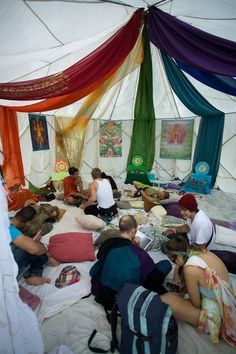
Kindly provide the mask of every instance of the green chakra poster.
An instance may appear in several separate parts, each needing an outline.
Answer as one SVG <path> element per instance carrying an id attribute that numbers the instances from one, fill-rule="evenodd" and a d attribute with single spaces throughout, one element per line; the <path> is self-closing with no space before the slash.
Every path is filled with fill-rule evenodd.
<path id="1" fill-rule="evenodd" d="M 102 121 L 100 121 L 99 137 L 100 157 L 121 157 L 122 155 L 122 122 L 120 121 L 115 122 L 111 121 L 106 122 Z"/>
<path id="2" fill-rule="evenodd" d="M 191 160 L 192 148 L 193 135 L 194 127 L 194 119 L 179 120 L 173 119 L 175 120 L 163 120 L 162 123 L 161 135 L 160 158 L 173 159 Z"/>

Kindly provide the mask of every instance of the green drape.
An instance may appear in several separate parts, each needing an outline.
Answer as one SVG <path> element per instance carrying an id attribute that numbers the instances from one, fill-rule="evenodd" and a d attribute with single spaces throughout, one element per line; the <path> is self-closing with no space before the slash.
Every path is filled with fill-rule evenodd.
<path id="1" fill-rule="evenodd" d="M 127 167 L 128 171 L 132 165 L 137 166 L 137 170 L 142 170 L 143 172 L 147 172 L 151 170 L 153 164 L 155 152 L 155 118 L 153 100 L 153 86 L 152 65 L 150 48 L 150 44 L 147 35 L 147 29 L 145 23 L 143 30 L 144 56 L 144 60 L 141 66 L 135 105 L 134 116 L 134 122 Z"/>
<path id="2" fill-rule="evenodd" d="M 201 161 L 205 161 L 209 164 L 210 168 L 209 174 L 212 176 L 212 185 L 213 187 L 218 173 L 219 167 L 224 126 L 225 114 L 214 107 L 198 92 L 178 67 L 172 59 L 172 58 L 163 53 L 161 53 L 167 76 L 173 90 L 185 106 L 195 114 L 202 117 L 201 120 L 196 143 L 192 167 L 193 173 L 196 164 Z"/>

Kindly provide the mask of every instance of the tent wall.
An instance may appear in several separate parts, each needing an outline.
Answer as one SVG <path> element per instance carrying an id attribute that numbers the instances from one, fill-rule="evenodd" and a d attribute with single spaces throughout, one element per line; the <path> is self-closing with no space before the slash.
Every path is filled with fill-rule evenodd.
<path id="1" fill-rule="evenodd" d="M 30 130 L 28 114 L 24 113 L 18 113 L 18 120 L 20 140 L 21 149 L 24 168 L 25 177 L 32 183 L 37 186 L 39 186 L 46 182 L 50 177 L 55 165 L 55 141 L 54 120 L 54 116 L 46 116 L 47 121 L 49 144 L 49 150 L 37 151 L 32 151 L 32 146 Z M 27 185 L 27 179 L 26 182 Z"/>
<path id="2" fill-rule="evenodd" d="M 88 125 L 80 172 L 86 184 L 91 181 L 91 177 L 90 173 L 92 168 L 97 166 L 109 174 L 117 178 L 125 179 L 127 160 L 132 132 L 133 120 L 122 120 L 122 157 L 108 158 L 110 157 L 100 157 L 99 150 L 99 120 L 92 119 Z M 47 181 L 54 170 L 55 162 L 55 141 L 54 116 L 47 116 L 49 141 L 50 150 L 40 151 L 32 151 L 31 137 L 30 132 L 28 114 L 20 113 L 18 117 L 20 136 L 20 140 L 24 166 L 25 175 L 28 180 L 35 185 L 39 186 Z M 218 177 L 215 186 L 227 192 L 236 192 L 236 154 L 232 153 L 235 149 L 236 139 L 236 113 L 232 114 L 226 114 L 220 166 Z M 191 171 L 192 161 L 188 160 L 180 160 L 164 159 L 160 158 L 161 119 L 157 119 L 156 124 L 156 151 L 153 169 L 159 179 L 169 180 L 172 177 L 177 177 L 182 180 L 187 177 Z M 194 117 L 194 125 L 193 152 L 194 150 L 200 119 L 199 117 Z"/>

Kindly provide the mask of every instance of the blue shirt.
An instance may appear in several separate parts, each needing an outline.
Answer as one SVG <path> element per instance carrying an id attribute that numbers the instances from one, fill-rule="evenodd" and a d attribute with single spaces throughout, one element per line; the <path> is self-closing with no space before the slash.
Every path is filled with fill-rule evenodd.
<path id="1" fill-rule="evenodd" d="M 22 235 L 22 232 L 19 230 L 14 226 L 10 224 L 9 228 L 10 236 L 11 236 L 11 240 L 14 241 L 18 236 Z"/>

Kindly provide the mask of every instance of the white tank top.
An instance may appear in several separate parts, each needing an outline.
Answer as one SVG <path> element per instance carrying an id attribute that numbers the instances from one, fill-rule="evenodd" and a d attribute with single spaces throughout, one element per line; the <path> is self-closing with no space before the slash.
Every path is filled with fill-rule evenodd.
<path id="1" fill-rule="evenodd" d="M 97 188 L 96 196 L 98 205 L 98 209 L 99 207 L 102 208 L 107 209 L 114 205 L 115 203 L 114 199 L 113 198 L 113 194 L 110 182 L 106 179 L 99 180 L 97 179 L 96 181 L 98 185 L 98 190 Z"/>

